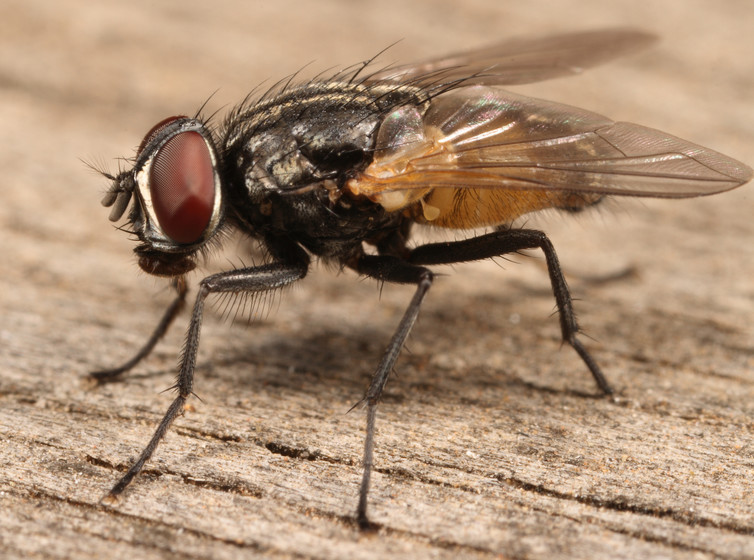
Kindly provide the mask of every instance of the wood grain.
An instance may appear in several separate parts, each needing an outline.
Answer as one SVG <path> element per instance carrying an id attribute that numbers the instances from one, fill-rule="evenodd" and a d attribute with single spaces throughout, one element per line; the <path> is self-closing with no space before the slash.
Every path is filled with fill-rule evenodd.
<path id="1" fill-rule="evenodd" d="M 655 126 L 754 164 L 754 37 L 750 31 L 754 10 L 750 1 L 563 2 L 559 3 L 413 2 L 224 3 L 211 9 L 205 2 L 7 1 L 0 9 L 0 226 L 4 255 L 0 276 L 0 556 L 7 558 L 493 558 L 754 558 L 754 242 L 752 186 L 710 199 L 619 203 L 575 220 L 552 214 L 529 222 L 550 232 L 569 278 L 589 346 L 620 393 L 614 402 L 598 397 L 588 372 L 571 349 L 561 348 L 542 256 L 447 268 L 430 295 L 379 412 L 375 473 L 369 511 L 380 530 L 363 534 L 353 525 L 364 431 L 362 411 L 348 409 L 361 397 L 372 369 L 411 295 L 411 288 L 384 286 L 317 266 L 308 278 L 271 303 L 269 316 L 250 325 L 229 325 L 217 310 L 204 326 L 195 398 L 141 476 L 118 504 L 105 507 L 99 500 L 145 444 L 168 404 L 186 317 L 124 383 L 94 387 L 86 372 L 125 360 L 143 342 L 171 297 L 163 283 L 137 273 L 128 236 L 112 228 L 98 200 L 107 185 L 80 160 L 115 169 L 153 123 L 170 114 L 192 113 L 210 95 L 209 109 L 222 112 L 264 79 L 274 81 L 315 59 L 313 70 L 353 63 L 404 37 L 388 55 L 402 61 L 492 41 L 507 34 L 622 25 L 640 26 L 663 35 L 660 47 L 574 78 L 517 88 L 523 92 L 587 107 L 619 119 Z M 243 243 L 234 239 L 208 267 L 209 271 L 248 259 Z"/>

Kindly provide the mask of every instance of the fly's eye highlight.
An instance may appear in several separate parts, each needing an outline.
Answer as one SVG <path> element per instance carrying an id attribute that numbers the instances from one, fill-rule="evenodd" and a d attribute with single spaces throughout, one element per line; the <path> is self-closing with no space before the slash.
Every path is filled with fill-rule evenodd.
<path id="1" fill-rule="evenodd" d="M 177 134 L 168 140 L 159 150 L 154 157 L 149 176 L 149 187 L 155 215 L 164 233 L 172 240 L 181 244 L 190 244 L 199 241 L 210 222 L 213 212 L 215 197 L 215 182 L 212 156 L 204 138 L 198 132 L 188 131 Z M 165 127 L 166 122 L 158 124 L 157 130 Z"/>

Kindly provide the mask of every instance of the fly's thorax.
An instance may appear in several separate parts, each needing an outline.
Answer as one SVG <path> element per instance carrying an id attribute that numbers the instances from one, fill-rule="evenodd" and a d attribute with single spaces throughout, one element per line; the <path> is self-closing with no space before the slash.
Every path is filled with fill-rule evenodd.
<path id="1" fill-rule="evenodd" d="M 344 187 L 348 180 L 361 174 L 374 158 L 378 132 L 396 107 L 417 102 L 414 89 L 392 85 L 322 82 L 299 87 L 234 111 L 226 124 L 223 146 L 225 176 L 233 178 L 228 185 L 233 207 L 239 220 L 251 233 L 267 229 L 295 231 L 311 237 L 344 237 L 352 233 L 358 221 L 362 229 L 383 219 L 372 214 L 384 212 L 369 201 L 355 197 Z"/>
<path id="2" fill-rule="evenodd" d="M 251 198 L 257 198 L 259 190 L 297 191 L 326 180 L 335 181 L 339 186 L 369 165 L 373 156 L 377 130 L 385 118 L 394 107 L 415 101 L 416 93 L 413 89 L 400 86 L 341 82 L 315 82 L 289 90 L 233 111 L 227 122 L 224 137 L 224 149 L 244 172 L 246 187 Z"/>

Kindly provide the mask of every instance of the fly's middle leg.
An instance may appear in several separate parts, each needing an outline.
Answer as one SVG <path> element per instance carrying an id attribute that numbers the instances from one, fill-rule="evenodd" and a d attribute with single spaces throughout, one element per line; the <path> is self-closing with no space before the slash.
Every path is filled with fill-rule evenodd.
<path id="1" fill-rule="evenodd" d="M 390 374 L 409 334 L 417 318 L 421 304 L 433 282 L 434 276 L 429 269 L 409 263 L 396 257 L 384 255 L 360 255 L 353 267 L 360 273 L 382 281 L 406 284 L 415 284 L 417 288 L 373 375 L 365 396 L 361 402 L 366 405 L 367 425 L 363 464 L 363 473 L 357 510 L 357 520 L 360 526 L 365 529 L 371 527 L 367 515 L 367 500 L 373 463 L 373 458 L 376 412 L 376 408 Z"/>

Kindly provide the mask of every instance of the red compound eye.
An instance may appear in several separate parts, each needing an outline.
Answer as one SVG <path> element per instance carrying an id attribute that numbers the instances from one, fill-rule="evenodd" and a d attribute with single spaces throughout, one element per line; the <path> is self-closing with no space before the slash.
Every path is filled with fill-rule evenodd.
<path id="1" fill-rule="evenodd" d="M 152 127 L 143 138 L 137 151 L 137 154 L 141 154 L 146 146 L 161 132 L 169 125 L 175 121 L 189 118 L 182 115 L 177 116 L 172 116 L 164 119 Z"/>
<path id="2" fill-rule="evenodd" d="M 160 226 L 166 235 L 173 241 L 183 244 L 195 243 L 199 240 L 209 224 L 213 212 L 215 197 L 215 182 L 212 158 L 207 144 L 202 136 L 196 132 L 190 131 L 180 133 L 169 139 L 160 149 L 155 156 L 151 167 L 149 184 L 153 207 Z"/>

